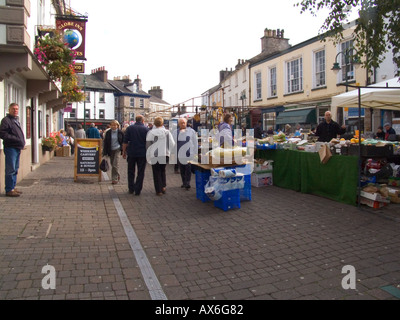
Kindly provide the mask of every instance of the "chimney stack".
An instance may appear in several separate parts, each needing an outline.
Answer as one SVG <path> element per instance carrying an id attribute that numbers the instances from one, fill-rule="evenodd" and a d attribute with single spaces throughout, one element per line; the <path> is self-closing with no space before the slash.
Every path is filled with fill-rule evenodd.
<path id="1" fill-rule="evenodd" d="M 108 80 L 108 71 L 104 69 L 106 68 L 104 66 L 96 69 L 92 70 L 91 74 L 95 75 L 99 80 L 103 82 L 107 82 Z"/>
<path id="2" fill-rule="evenodd" d="M 264 35 L 261 39 L 262 48 L 262 52 L 264 52 L 267 54 L 273 54 L 271 53 L 282 51 L 286 49 L 290 48 L 289 39 L 284 38 L 284 29 L 270 30 L 266 28 L 264 31 Z"/>
<path id="3" fill-rule="evenodd" d="M 133 84 L 136 84 L 138 90 L 142 90 L 142 86 L 141 79 L 140 80 L 139 75 L 136 76 L 138 77 L 134 80 Z"/>
<path id="4" fill-rule="evenodd" d="M 152 86 L 148 93 L 152 96 L 154 96 L 160 99 L 163 99 L 163 90 L 159 87 L 161 86 L 154 86 L 153 88 Z"/>

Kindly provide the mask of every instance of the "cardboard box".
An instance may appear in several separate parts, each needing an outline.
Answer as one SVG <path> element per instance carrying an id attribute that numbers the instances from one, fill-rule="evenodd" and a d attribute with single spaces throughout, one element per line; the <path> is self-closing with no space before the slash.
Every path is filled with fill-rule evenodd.
<path id="1" fill-rule="evenodd" d="M 371 200 L 381 202 L 388 203 L 391 201 L 386 198 L 385 198 L 379 193 L 371 193 L 363 191 L 360 192 L 361 197 Z"/>
<path id="2" fill-rule="evenodd" d="M 255 187 L 272 186 L 273 184 L 273 177 L 272 170 L 271 172 L 257 173 L 252 173 L 251 178 L 251 185 Z"/>
<path id="3" fill-rule="evenodd" d="M 69 145 L 68 146 L 58 147 L 56 148 L 55 152 L 57 157 L 69 157 L 71 154 L 71 149 Z"/>
<path id="4" fill-rule="evenodd" d="M 360 203 L 363 204 L 364 204 L 372 208 L 377 209 L 381 208 L 388 205 L 388 202 L 382 202 L 376 201 L 362 197 L 360 197 Z"/>
<path id="5" fill-rule="evenodd" d="M 63 146 L 63 157 L 67 157 L 71 156 L 71 149 L 70 145 L 66 146 Z"/>
<path id="6" fill-rule="evenodd" d="M 400 197 L 396 196 L 389 195 L 391 196 L 389 196 L 390 198 L 390 202 L 393 203 L 400 203 Z"/>
<path id="7" fill-rule="evenodd" d="M 255 164 L 254 165 L 254 172 L 258 172 L 259 173 L 263 172 L 272 171 L 273 169 L 273 165 L 272 167 L 273 161 L 274 160 L 256 160 Z"/>

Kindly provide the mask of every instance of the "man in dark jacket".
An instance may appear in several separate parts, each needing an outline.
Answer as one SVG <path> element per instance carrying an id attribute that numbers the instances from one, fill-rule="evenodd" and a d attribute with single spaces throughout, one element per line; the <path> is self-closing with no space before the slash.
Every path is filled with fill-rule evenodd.
<path id="1" fill-rule="evenodd" d="M 325 112 L 325 121 L 321 122 L 317 127 L 315 135 L 319 137 L 317 141 L 326 142 L 330 142 L 333 138 L 337 138 L 337 135 L 346 133 L 346 128 L 344 124 L 341 128 L 338 123 L 332 120 L 332 116 L 330 111 L 326 111 L 328 112 Z"/>
<path id="2" fill-rule="evenodd" d="M 25 137 L 18 119 L 19 109 L 19 105 L 15 103 L 11 103 L 9 106 L 9 112 L 7 116 L 2 119 L 0 126 L 0 138 L 3 139 L 4 152 L 5 156 L 5 186 L 6 196 L 15 197 L 20 196 L 21 192 L 15 188 L 17 180 L 21 150 L 25 148 Z"/>
<path id="3" fill-rule="evenodd" d="M 123 158 L 126 159 L 127 157 L 128 165 L 128 186 L 130 194 L 140 195 L 143 185 L 146 163 L 146 137 L 149 130 L 144 124 L 144 119 L 142 115 L 138 115 L 135 120 L 136 120 L 135 124 L 131 125 L 126 129 L 123 142 Z M 135 168 L 137 166 L 137 171 L 136 182 L 135 179 Z"/>

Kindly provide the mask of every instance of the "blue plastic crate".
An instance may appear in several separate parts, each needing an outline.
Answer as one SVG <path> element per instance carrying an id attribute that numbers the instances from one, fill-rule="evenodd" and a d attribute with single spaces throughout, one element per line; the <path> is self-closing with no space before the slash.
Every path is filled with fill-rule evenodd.
<path id="1" fill-rule="evenodd" d="M 244 184 L 244 188 L 240 189 L 240 201 L 251 201 L 251 175 L 245 175 L 244 178 L 245 182 Z"/>
<path id="2" fill-rule="evenodd" d="M 205 194 L 204 190 L 206 185 L 208 181 L 210 176 L 210 172 L 209 171 L 205 172 L 196 171 L 196 175 L 195 173 L 196 179 L 196 195 L 197 199 L 201 200 L 203 202 L 207 202 L 212 200 Z"/>
<path id="3" fill-rule="evenodd" d="M 219 200 L 215 201 L 214 202 L 214 206 L 221 209 L 225 211 L 237 208 L 240 208 L 240 189 L 233 189 L 235 190 L 222 191 L 222 196 Z"/>

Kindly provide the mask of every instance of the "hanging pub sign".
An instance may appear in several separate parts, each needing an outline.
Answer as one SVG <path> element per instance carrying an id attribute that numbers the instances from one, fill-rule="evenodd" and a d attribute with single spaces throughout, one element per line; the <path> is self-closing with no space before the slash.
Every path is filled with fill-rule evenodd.
<path id="1" fill-rule="evenodd" d="M 85 35 L 86 25 L 87 19 L 80 18 L 71 16 L 61 16 L 56 18 L 56 30 L 64 34 L 64 39 L 70 48 L 76 52 L 76 60 L 86 60 L 85 55 Z"/>
<path id="2" fill-rule="evenodd" d="M 101 181 L 101 171 L 99 167 L 101 159 L 101 153 L 102 139 L 75 139 L 75 164 L 74 181 L 76 182 L 79 176 L 90 176 L 94 177 L 98 176 L 98 181 Z"/>

